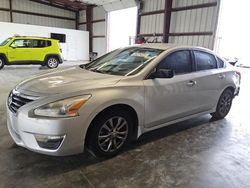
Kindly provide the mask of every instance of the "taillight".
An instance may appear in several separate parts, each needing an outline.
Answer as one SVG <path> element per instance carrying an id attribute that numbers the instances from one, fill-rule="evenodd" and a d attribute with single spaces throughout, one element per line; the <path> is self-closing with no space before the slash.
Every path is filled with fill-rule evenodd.
<path id="1" fill-rule="evenodd" d="M 241 73 L 238 71 L 236 71 L 236 76 L 239 81 L 240 84 L 241 78 Z"/>

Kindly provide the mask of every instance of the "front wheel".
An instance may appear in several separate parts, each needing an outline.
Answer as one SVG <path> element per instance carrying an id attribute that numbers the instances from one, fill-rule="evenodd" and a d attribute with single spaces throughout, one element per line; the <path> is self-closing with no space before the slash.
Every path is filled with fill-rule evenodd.
<path id="1" fill-rule="evenodd" d="M 4 59 L 1 57 L 0 58 L 0 70 L 4 67 L 5 63 Z"/>
<path id="2" fill-rule="evenodd" d="M 46 64 L 48 68 L 53 69 L 53 68 L 57 68 L 59 64 L 59 62 L 57 58 L 55 57 L 50 57 L 48 58 L 47 59 Z"/>
<path id="3" fill-rule="evenodd" d="M 217 105 L 216 112 L 215 112 L 211 114 L 214 119 L 223 119 L 229 112 L 231 108 L 233 97 L 233 93 L 230 89 L 226 89 L 221 95 Z"/>
<path id="4" fill-rule="evenodd" d="M 129 141 L 130 139 L 133 122 L 131 118 L 127 112 L 122 110 L 112 112 L 110 111 L 103 113 L 96 118 L 91 125 L 90 130 L 88 133 L 87 138 L 87 145 L 88 147 L 96 156 L 101 157 L 111 157 L 115 155 L 121 151 Z"/>

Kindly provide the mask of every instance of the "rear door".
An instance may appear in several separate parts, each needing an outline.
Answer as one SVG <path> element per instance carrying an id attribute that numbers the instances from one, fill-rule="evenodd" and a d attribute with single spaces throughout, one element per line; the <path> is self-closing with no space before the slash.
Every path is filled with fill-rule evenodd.
<path id="1" fill-rule="evenodd" d="M 32 52 L 30 56 L 30 59 L 33 61 L 43 61 L 45 57 L 45 54 L 47 54 L 48 49 L 47 47 L 49 43 L 50 41 L 50 44 L 51 44 L 50 40 L 49 42 L 46 40 L 41 40 L 35 39 L 33 40 L 32 41 Z"/>
<path id="2" fill-rule="evenodd" d="M 194 50 L 193 52 L 193 56 L 195 61 L 195 70 L 196 70 L 193 74 L 194 78 L 192 78 L 196 81 L 197 103 L 202 111 L 206 111 L 210 110 L 216 106 L 220 95 L 222 91 L 225 86 L 225 76 L 224 69 L 220 69 L 219 65 L 215 56 L 212 54 L 205 51 L 198 50 Z"/>

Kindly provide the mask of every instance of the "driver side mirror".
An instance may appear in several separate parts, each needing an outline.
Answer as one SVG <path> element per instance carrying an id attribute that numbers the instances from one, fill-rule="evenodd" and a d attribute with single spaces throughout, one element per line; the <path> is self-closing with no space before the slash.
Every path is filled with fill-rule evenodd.
<path id="1" fill-rule="evenodd" d="M 151 79 L 160 78 L 173 78 L 174 76 L 174 70 L 166 69 L 159 69 L 155 68 L 151 74 L 150 77 Z"/>
<path id="2" fill-rule="evenodd" d="M 11 47 L 11 48 L 16 49 L 17 47 L 17 45 L 16 44 L 12 44 Z"/>

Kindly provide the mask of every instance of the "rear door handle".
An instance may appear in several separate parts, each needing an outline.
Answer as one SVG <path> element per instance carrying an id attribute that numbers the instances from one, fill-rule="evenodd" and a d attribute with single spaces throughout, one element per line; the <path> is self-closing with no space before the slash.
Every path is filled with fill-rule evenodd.
<path id="1" fill-rule="evenodd" d="M 197 84 L 197 82 L 192 80 L 190 81 L 186 84 L 186 85 L 191 87 Z"/>
<path id="2" fill-rule="evenodd" d="M 224 76 L 226 75 L 222 74 L 217 77 L 220 79 L 224 79 L 226 77 Z"/>

